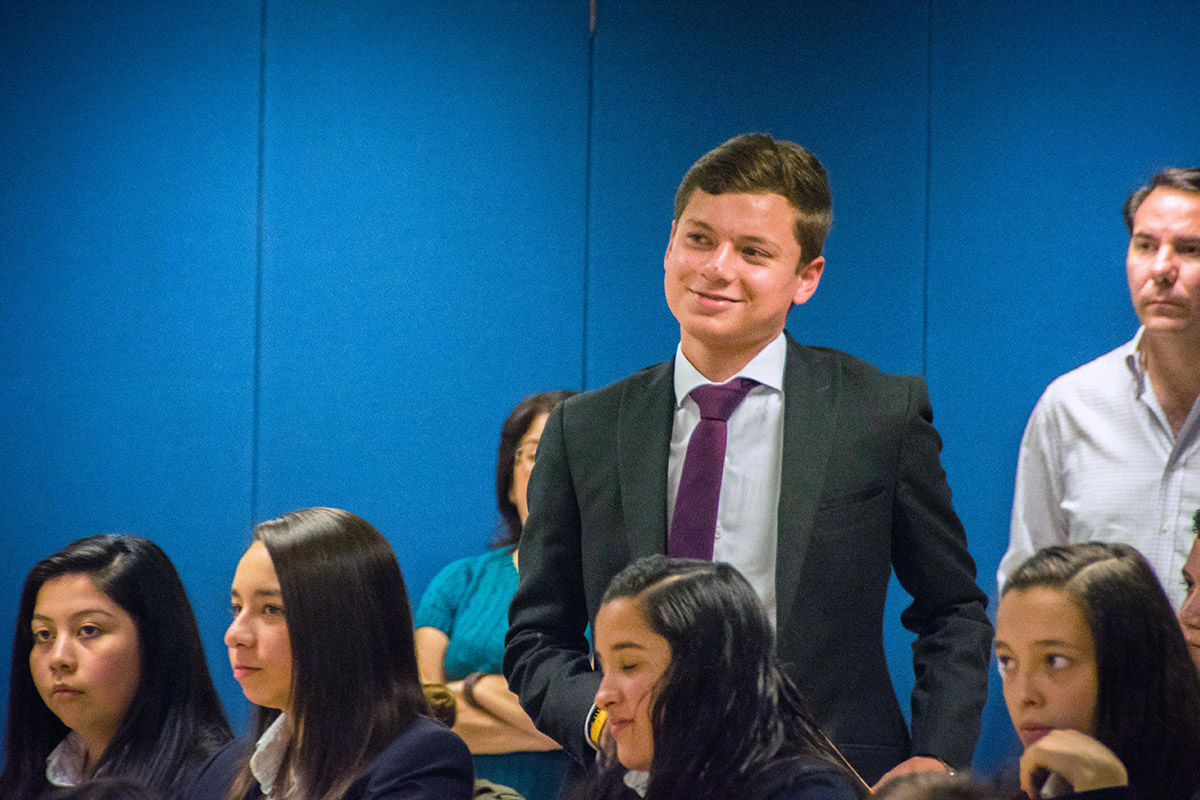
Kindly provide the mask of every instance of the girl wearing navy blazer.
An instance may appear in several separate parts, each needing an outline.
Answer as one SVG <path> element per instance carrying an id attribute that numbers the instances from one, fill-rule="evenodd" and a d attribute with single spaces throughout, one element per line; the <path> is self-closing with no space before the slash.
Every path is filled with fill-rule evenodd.
<path id="1" fill-rule="evenodd" d="M 251 741 L 231 746 L 208 762 L 188 796 L 192 800 L 291 800 L 451 800 L 471 797 L 474 776 L 468 748 L 456 734 L 429 718 L 418 675 L 410 607 L 400 568 L 392 548 L 373 526 L 353 514 L 335 509 L 310 507 L 257 525 L 253 542 L 237 566 L 231 590 L 232 622 L 225 636 L 234 675 L 256 708 Z"/>

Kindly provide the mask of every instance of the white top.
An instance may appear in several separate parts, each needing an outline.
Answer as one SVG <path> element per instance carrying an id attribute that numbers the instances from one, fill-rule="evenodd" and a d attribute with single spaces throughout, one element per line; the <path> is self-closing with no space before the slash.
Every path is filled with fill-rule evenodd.
<path id="1" fill-rule="evenodd" d="M 733 377 L 747 377 L 758 382 L 728 419 L 724 470 L 719 498 L 713 560 L 729 563 L 741 572 L 762 599 L 773 625 L 776 615 L 775 578 L 778 512 L 783 443 L 783 379 L 786 356 L 786 339 L 782 333 Z M 668 530 L 673 514 L 688 442 L 700 418 L 698 406 L 688 393 L 698 386 L 711 383 L 688 361 L 679 345 L 674 364 L 674 386 L 676 401 L 668 467 L 667 509 Z"/>
<path id="2" fill-rule="evenodd" d="M 51 785 L 59 787 L 73 787 L 83 782 L 85 778 L 84 771 L 86 760 L 86 746 L 81 736 L 74 731 L 70 731 L 65 739 L 57 745 L 47 758 L 46 777 Z"/>
<path id="3" fill-rule="evenodd" d="M 644 797 L 648 789 L 649 779 L 649 775 L 648 771 L 641 771 L 631 770 L 626 772 L 622 779 L 624 784 L 636 793 L 640 797 Z"/>
<path id="4" fill-rule="evenodd" d="M 300 795 L 294 783 L 286 795 L 274 795 L 274 783 L 290 742 L 290 727 L 285 713 L 281 713 L 259 738 L 249 762 L 250 771 L 258 783 L 263 794 L 269 800 L 283 800 Z"/>
<path id="5" fill-rule="evenodd" d="M 1126 543 L 1140 550 L 1155 570 L 1176 609 L 1186 595 L 1180 572 L 1196 537 L 1192 531 L 1193 516 L 1200 507 L 1200 400 L 1194 405 L 1178 436 L 1174 435 L 1147 376 L 1140 347 L 1142 328 L 1132 341 L 1056 379 L 1048 387 L 1032 412 L 1021 444 L 1011 522 L 1009 547 L 999 567 L 998 582 L 1002 591 L 1006 578 L 1030 555 L 1044 546 L 1091 541 Z"/>

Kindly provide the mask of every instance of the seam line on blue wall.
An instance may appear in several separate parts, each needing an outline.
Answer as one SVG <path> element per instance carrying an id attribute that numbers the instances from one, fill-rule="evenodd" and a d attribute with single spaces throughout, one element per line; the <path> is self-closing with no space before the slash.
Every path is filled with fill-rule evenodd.
<path id="1" fill-rule="evenodd" d="M 923 258 L 921 362 L 921 376 L 928 378 L 928 342 L 929 320 L 931 208 L 932 180 L 933 94 L 932 90 L 933 74 L 933 34 L 934 0 L 928 0 L 927 30 L 926 118 L 926 159 L 925 170 L 926 174 L 925 193 Z"/>
<path id="2" fill-rule="evenodd" d="M 264 233 L 264 174 L 267 28 L 267 0 L 262 0 L 260 10 L 260 53 L 258 83 L 258 131 L 257 154 L 255 276 L 252 410 L 251 452 L 250 521 L 251 528 L 258 518 L 261 372 L 262 328 L 263 243 Z"/>
<path id="3" fill-rule="evenodd" d="M 589 23 L 587 57 L 584 193 L 583 261 L 582 278 L 583 283 L 580 384 L 582 390 L 588 390 L 588 312 L 590 289 L 590 214 L 592 158 L 594 77 L 594 41 L 596 24 L 597 0 L 589 0 Z"/>

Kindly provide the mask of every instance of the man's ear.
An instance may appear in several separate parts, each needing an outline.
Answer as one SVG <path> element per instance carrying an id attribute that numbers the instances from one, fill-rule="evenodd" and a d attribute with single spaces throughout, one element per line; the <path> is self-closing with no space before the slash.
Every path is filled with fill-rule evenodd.
<path id="1" fill-rule="evenodd" d="M 824 268 L 825 260 L 823 256 L 819 256 L 800 268 L 797 274 L 799 280 L 792 304 L 799 305 L 808 301 L 816 291 Z"/>
<path id="2" fill-rule="evenodd" d="M 677 221 L 672 220 L 668 243 L 664 256 L 664 270 L 666 267 L 666 263 L 670 256 L 672 250 Z"/>

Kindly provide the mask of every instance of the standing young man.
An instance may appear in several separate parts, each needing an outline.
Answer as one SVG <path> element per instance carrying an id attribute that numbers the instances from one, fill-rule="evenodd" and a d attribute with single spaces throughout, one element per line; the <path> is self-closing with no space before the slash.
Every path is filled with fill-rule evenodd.
<path id="1" fill-rule="evenodd" d="M 520 585 L 511 608 L 504 672 L 537 725 L 583 761 L 602 732 L 591 707 L 600 676 L 591 667 L 585 630 L 611 577 L 632 560 L 653 553 L 707 557 L 731 563 L 751 581 L 777 625 L 777 653 L 842 751 L 870 783 L 891 772 L 969 766 L 985 701 L 991 632 L 960 522 L 952 509 L 924 382 L 920 378 L 888 375 L 839 351 L 800 345 L 783 332 L 789 309 L 813 296 L 825 266 L 821 249 L 832 220 L 827 174 L 814 155 L 798 145 L 753 134 L 736 137 L 699 159 L 680 184 L 665 260 L 665 298 L 681 329 L 675 358 L 562 404 L 546 423 L 529 492 L 531 514 L 523 534 Z M 911 738 L 890 682 L 883 647 L 882 614 L 891 569 L 914 599 L 901 620 L 915 634 Z M 715 487 L 692 464 L 695 441 L 713 442 L 714 426 L 720 430 L 715 458 Z M 715 394 L 734 399 L 718 412 L 708 408 L 709 384 L 724 384 Z"/>

